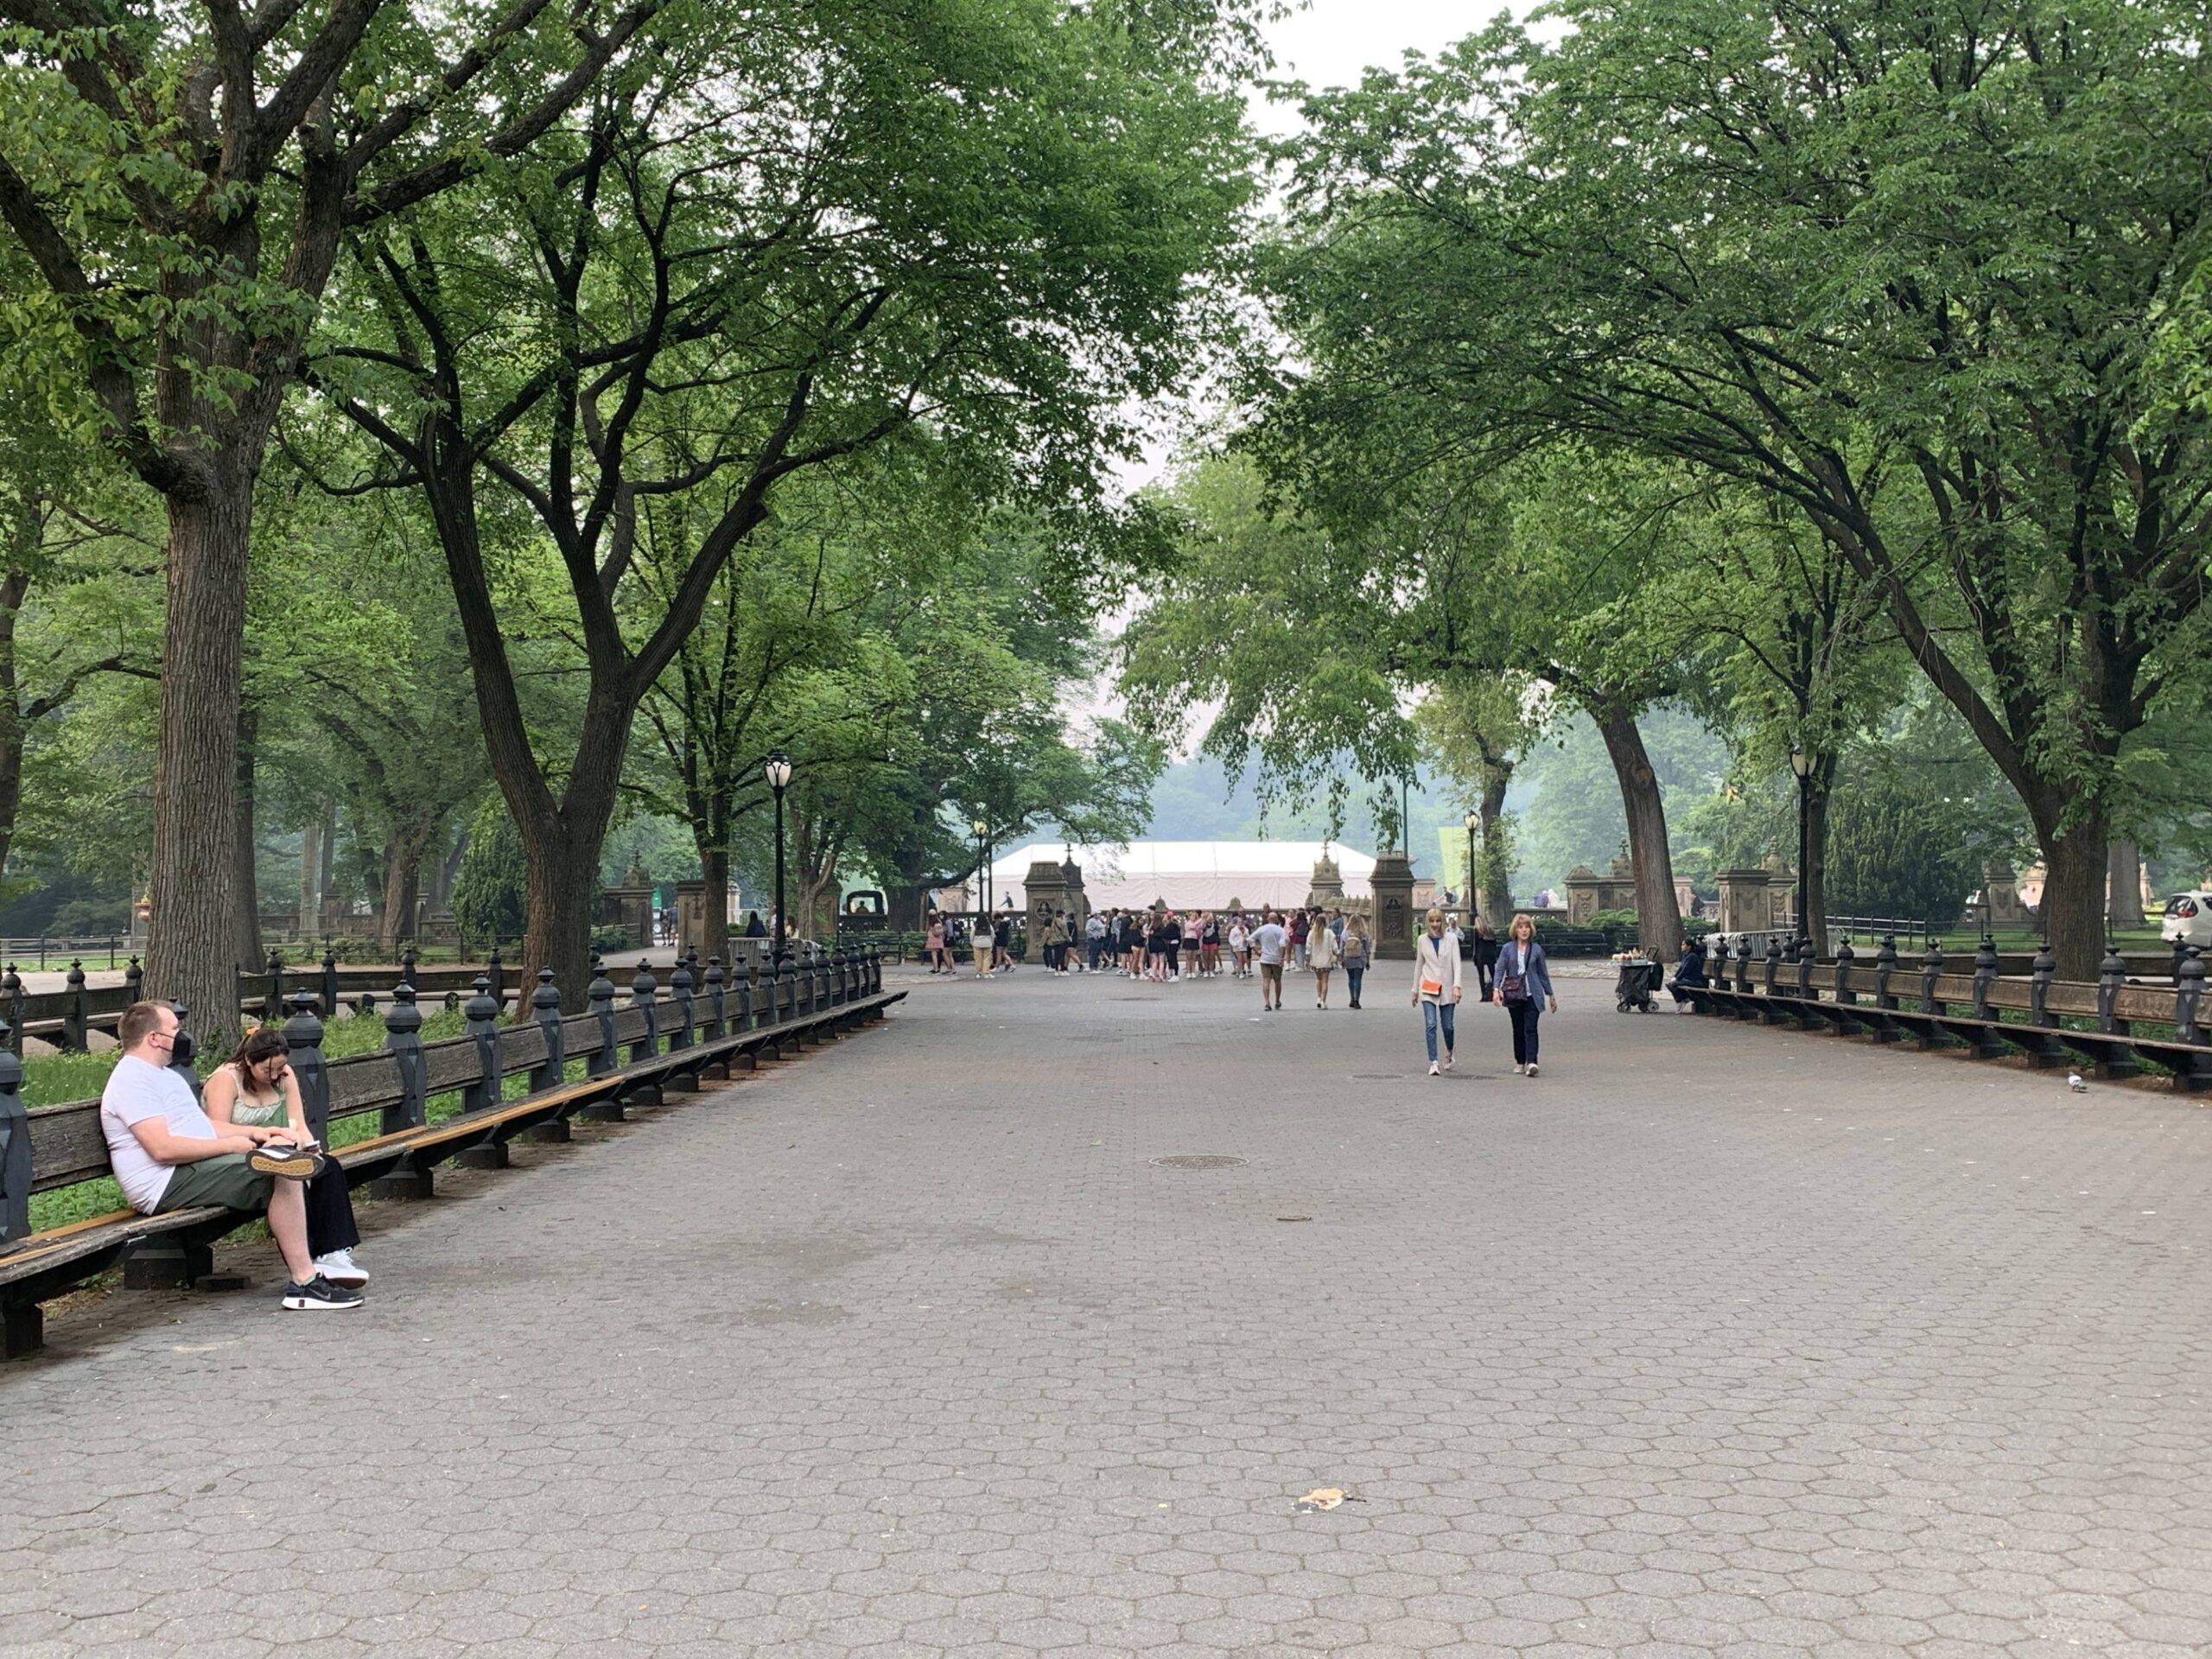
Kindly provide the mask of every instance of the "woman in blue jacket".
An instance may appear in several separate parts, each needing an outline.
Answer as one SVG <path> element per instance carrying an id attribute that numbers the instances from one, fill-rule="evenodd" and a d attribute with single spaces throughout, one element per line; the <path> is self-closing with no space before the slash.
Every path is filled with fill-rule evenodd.
<path id="1" fill-rule="evenodd" d="M 1515 916 L 1508 940 L 1501 945 L 1494 972 L 1493 1000 L 1507 1010 L 1511 1025 L 1516 1073 L 1533 1077 L 1538 1074 L 1538 1020 L 1543 1008 L 1556 1013 L 1557 1002 L 1542 948 L 1535 941 L 1535 924 L 1527 913 Z"/>

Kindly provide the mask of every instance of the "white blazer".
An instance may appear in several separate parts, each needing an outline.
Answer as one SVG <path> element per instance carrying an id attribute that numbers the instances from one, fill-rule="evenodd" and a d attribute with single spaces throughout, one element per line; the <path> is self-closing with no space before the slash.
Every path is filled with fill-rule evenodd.
<path id="1" fill-rule="evenodd" d="M 1461 963 L 1454 934 L 1447 931 L 1441 938 L 1432 938 L 1424 927 L 1416 938 L 1415 987 L 1420 1001 L 1451 1002 L 1452 992 L 1461 987 Z M 1442 988 L 1441 995 L 1431 995 L 1421 990 L 1423 980 L 1439 980 Z"/>

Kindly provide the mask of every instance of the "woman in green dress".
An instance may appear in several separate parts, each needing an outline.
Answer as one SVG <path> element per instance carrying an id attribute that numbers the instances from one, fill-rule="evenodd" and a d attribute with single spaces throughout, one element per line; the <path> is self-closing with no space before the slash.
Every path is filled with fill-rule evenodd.
<path id="1" fill-rule="evenodd" d="M 232 1058 L 209 1077 L 203 1089 L 203 1107 L 211 1121 L 219 1125 L 287 1128 L 295 1144 L 303 1145 L 315 1139 L 307 1122 L 297 1080 L 289 1069 L 286 1041 L 276 1028 L 264 1025 L 248 1032 Z M 352 1251 L 360 1243 L 345 1173 L 334 1163 L 306 1185 L 308 1239 L 316 1270 L 334 1285 L 358 1287 L 367 1283 L 369 1274 L 354 1262 Z"/>

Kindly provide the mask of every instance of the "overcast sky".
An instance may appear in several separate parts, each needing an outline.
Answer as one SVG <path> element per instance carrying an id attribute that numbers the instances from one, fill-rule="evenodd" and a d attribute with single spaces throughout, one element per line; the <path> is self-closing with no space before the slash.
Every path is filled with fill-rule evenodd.
<path id="1" fill-rule="evenodd" d="M 1408 48 L 1429 52 L 1476 32 L 1503 9 L 1524 13 L 1532 8 L 1527 0 L 1508 7 L 1498 0 L 1313 0 L 1309 6 L 1273 24 L 1268 31 L 1279 62 L 1278 74 L 1319 86 L 1352 85 L 1369 64 L 1395 65 Z M 1287 131 L 1295 119 L 1294 111 L 1255 111 L 1255 118 L 1269 131 Z"/>

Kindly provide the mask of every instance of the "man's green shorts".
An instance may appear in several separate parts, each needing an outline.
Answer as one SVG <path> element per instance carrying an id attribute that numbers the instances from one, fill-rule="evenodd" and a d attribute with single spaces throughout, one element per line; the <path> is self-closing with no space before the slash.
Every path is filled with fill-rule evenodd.
<path id="1" fill-rule="evenodd" d="M 276 1178 L 253 1173 L 245 1154 L 229 1154 L 175 1166 L 155 1211 L 157 1214 L 193 1208 L 219 1206 L 243 1212 L 261 1213 L 266 1211 Z"/>

